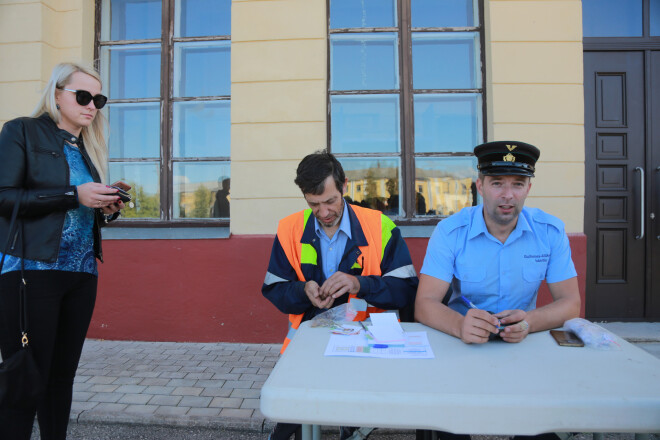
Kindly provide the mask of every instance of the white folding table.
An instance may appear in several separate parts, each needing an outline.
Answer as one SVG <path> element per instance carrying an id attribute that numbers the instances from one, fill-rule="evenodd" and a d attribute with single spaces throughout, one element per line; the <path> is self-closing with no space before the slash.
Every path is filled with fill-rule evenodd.
<path id="1" fill-rule="evenodd" d="M 455 433 L 495 435 L 533 435 L 546 432 L 620 432 L 649 433 L 660 432 L 660 360 L 619 338 L 620 350 L 603 351 L 587 347 L 579 348 L 558 346 L 547 331 L 531 334 L 521 343 L 513 344 L 497 341 L 477 345 L 465 344 L 460 340 L 417 323 L 403 323 L 405 331 L 427 331 L 436 359 L 385 359 L 323 356 L 330 334 L 328 328 L 312 328 L 307 321 L 300 328 L 263 386 L 261 393 L 261 412 L 273 421 L 303 424 L 303 439 L 318 438 L 320 425 L 442 430 Z"/>

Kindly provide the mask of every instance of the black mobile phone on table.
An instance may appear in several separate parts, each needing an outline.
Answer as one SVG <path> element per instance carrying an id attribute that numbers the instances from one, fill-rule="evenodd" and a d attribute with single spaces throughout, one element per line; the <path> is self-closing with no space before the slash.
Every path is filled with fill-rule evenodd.
<path id="1" fill-rule="evenodd" d="M 555 340 L 560 346 L 579 347 L 583 347 L 584 345 L 583 341 L 574 333 L 570 331 L 555 330 L 551 330 L 550 333 Z"/>

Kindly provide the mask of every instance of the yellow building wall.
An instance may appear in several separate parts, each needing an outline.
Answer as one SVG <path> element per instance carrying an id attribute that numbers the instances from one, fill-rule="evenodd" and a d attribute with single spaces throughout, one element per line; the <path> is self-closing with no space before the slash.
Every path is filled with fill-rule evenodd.
<path id="1" fill-rule="evenodd" d="M 232 0 L 232 82 L 231 137 L 232 209 L 231 230 L 233 234 L 273 234 L 279 219 L 306 206 L 293 180 L 297 164 L 304 155 L 327 146 L 327 31 L 326 0 Z M 566 223 L 568 232 L 582 232 L 584 212 L 584 157 L 582 41 L 580 0 L 485 0 L 487 119 L 488 140 L 523 140 L 539 146 L 542 152 L 528 205 L 537 206 L 562 218 Z M 30 113 L 55 63 L 68 60 L 92 63 L 94 38 L 94 0 L 50 0 L 38 1 L 0 0 L 0 105 L 0 124 L 12 118 Z"/>
<path id="2" fill-rule="evenodd" d="M 0 69 L 0 126 L 8 120 L 31 113 L 38 99 L 40 92 L 47 82 L 54 64 L 64 61 L 71 61 L 92 63 L 94 44 L 94 0 L 48 0 L 40 1 L 0 0 Z"/>
<path id="3" fill-rule="evenodd" d="M 326 146 L 327 88 L 326 0 L 234 0 L 232 18 L 232 234 L 274 233 L 278 219 L 305 206 L 293 179 L 297 163 L 305 154 Z M 562 218 L 566 223 L 568 232 L 583 232 L 584 174 L 583 90 L 581 0 L 485 0 L 486 37 L 488 140 L 508 139 L 526 141 L 539 146 L 542 152 L 528 205 L 539 207 Z"/>
<path id="4" fill-rule="evenodd" d="M 538 207 L 561 218 L 566 224 L 566 232 L 583 232 L 584 206 L 584 110 L 583 87 L 582 17 L 581 0 L 551 0 L 539 1 L 517 0 L 491 0 L 485 2 L 486 32 L 488 140 L 515 140 L 526 141 L 539 147 L 541 152 L 527 205 Z"/>
<path id="5" fill-rule="evenodd" d="M 327 29 L 325 0 L 234 0 L 232 6 L 232 48 L 231 167 L 232 182 L 231 229 L 232 234 L 273 234 L 280 218 L 306 207 L 300 192 L 293 182 L 298 161 L 307 154 L 326 147 L 327 93 Z"/>

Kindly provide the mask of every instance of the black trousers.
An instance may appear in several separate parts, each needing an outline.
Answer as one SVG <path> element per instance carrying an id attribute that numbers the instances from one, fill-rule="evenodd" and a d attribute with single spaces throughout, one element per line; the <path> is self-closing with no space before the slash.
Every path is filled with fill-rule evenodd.
<path id="1" fill-rule="evenodd" d="M 98 277 L 84 273 L 43 270 L 45 271 L 25 271 L 29 341 L 42 376 L 43 388 L 42 399 L 34 409 L 0 409 L 0 439 L 23 440 L 30 438 L 36 412 L 42 440 L 65 440 L 70 413 L 74 378 L 95 304 Z M 18 314 L 18 288 L 20 280 L 20 271 L 0 275 L 0 350 L 4 360 L 21 348 Z"/>

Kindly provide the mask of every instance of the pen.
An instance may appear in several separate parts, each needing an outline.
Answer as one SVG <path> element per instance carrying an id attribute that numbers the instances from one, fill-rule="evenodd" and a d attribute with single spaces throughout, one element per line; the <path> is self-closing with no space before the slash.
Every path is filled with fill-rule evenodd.
<path id="1" fill-rule="evenodd" d="M 369 330 L 366 327 L 363 323 L 362 321 L 358 321 L 364 330 L 366 334 L 373 338 L 373 336 Z"/>
<path id="2" fill-rule="evenodd" d="M 479 308 L 476 306 L 468 299 L 463 295 L 462 294 L 459 298 L 470 308 L 477 309 Z"/>
<path id="3" fill-rule="evenodd" d="M 470 308 L 475 309 L 480 309 L 476 306 L 468 299 L 463 295 L 462 294 L 459 298 Z M 498 330 L 502 330 L 504 328 L 498 320 Z"/>

